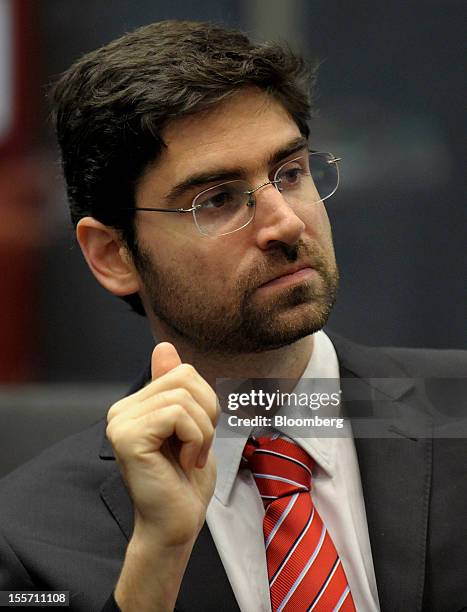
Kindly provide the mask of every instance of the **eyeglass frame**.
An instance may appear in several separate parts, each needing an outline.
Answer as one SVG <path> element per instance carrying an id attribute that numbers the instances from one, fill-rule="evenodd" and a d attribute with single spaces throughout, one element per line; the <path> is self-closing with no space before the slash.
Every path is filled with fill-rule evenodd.
<path id="1" fill-rule="evenodd" d="M 242 179 L 234 179 L 230 181 L 225 181 L 207 188 L 196 194 L 192 201 L 192 205 L 189 209 L 183 208 L 171 208 L 134 207 L 127 210 L 157 212 L 177 213 L 181 214 L 186 213 L 194 213 L 202 207 L 201 205 L 193 205 L 196 199 L 211 189 L 214 189 L 221 186 Z M 337 191 L 339 184 L 339 168 L 338 163 L 343 159 L 340 157 L 335 157 L 332 153 L 328 152 L 308 150 L 307 152 L 309 156 L 314 154 L 331 155 L 333 159 L 327 160 L 328 164 L 335 164 L 337 169 L 337 183 L 333 191 L 328 195 L 323 198 L 319 198 L 315 203 L 319 202 L 323 202 L 330 197 Z M 276 185 L 281 183 L 281 179 L 268 180 L 256 187 L 245 192 L 250 198 L 255 192 L 270 184 L 274 186 L 280 194 L 280 191 Z M 192 217 L 199 233 L 204 236 L 212 236 L 217 237 L 234 233 L 248 226 L 254 218 L 254 215 L 241 227 L 226 233 L 214 235 L 203 233 L 200 229 L 196 220 L 195 216 Z M 286 161 L 278 167 L 274 174 L 275 178 L 285 165 L 302 158 L 303 154 L 299 156 Z M 257 205 L 254 199 L 249 201 L 246 205 L 250 207 Z"/>

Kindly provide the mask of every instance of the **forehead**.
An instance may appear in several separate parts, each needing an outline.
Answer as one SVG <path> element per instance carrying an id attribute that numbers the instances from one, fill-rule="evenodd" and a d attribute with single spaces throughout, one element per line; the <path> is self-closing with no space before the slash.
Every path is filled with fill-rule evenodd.
<path id="1" fill-rule="evenodd" d="M 249 88 L 240 91 L 213 108 L 198 114 L 173 120 L 161 134 L 167 146 L 157 163 L 158 174 L 170 174 L 170 180 L 176 182 L 191 173 L 201 172 L 210 167 L 228 167 L 240 165 L 255 171 L 260 169 L 271 153 L 300 135 L 298 127 L 283 105 L 265 92 L 255 88 Z"/>

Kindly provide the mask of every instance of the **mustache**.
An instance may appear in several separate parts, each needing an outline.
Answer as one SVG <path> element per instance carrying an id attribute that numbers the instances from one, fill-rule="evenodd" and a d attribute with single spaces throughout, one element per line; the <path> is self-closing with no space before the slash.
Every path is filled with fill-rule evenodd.
<path id="1" fill-rule="evenodd" d="M 266 252 L 264 257 L 248 275 L 247 277 L 239 281 L 239 289 L 243 291 L 252 292 L 258 287 L 268 281 L 277 271 L 277 275 L 281 274 L 282 269 L 284 265 L 292 264 L 298 261 L 308 264 L 319 272 L 326 275 L 328 268 L 328 262 L 322 250 L 318 245 L 306 243 L 302 239 L 292 245 L 280 242 Z"/>
<path id="2" fill-rule="evenodd" d="M 298 243 L 291 245 L 284 243 L 278 243 L 277 247 L 276 247 L 280 254 L 286 259 L 287 263 L 293 263 L 299 259 L 301 255 L 301 251 L 303 251 L 303 247 Z"/>

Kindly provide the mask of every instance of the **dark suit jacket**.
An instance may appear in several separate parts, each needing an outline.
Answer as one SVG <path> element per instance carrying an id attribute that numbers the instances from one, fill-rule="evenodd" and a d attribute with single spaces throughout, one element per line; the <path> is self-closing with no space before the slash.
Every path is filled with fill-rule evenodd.
<path id="1" fill-rule="evenodd" d="M 332 335 L 339 359 L 345 410 L 352 418 L 356 434 L 368 435 L 369 418 L 381 429 L 377 437 L 356 438 L 356 443 L 381 609 L 389 612 L 427 610 L 454 612 L 467 607 L 467 447 L 465 437 L 445 439 L 429 436 L 434 421 L 446 435 L 462 425 L 460 417 L 467 412 L 467 396 L 464 383 L 467 372 L 466 353 L 454 351 L 421 351 L 409 349 L 378 349 L 360 346 Z M 101 421 L 94 426 L 50 448 L 34 460 L 7 476 L 0 484 L 0 590 L 70 590 L 71 609 L 86 612 L 100 611 L 116 585 L 133 522 L 131 503 L 118 471 L 111 448 L 105 437 L 105 423 Z M 195 545 L 179 594 L 176 610 L 205 612 L 239 610 L 208 529 L 205 524 Z M 450 423 L 438 413 L 452 410 Z M 427 381 L 427 377 L 443 377 L 449 381 Z"/>

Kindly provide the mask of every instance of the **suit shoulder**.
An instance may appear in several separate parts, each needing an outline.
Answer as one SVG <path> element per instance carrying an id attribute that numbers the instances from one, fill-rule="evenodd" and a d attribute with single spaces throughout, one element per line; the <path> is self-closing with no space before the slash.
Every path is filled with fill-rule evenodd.
<path id="1" fill-rule="evenodd" d="M 412 348 L 390 347 L 383 347 L 380 349 L 374 349 L 383 351 L 389 357 L 400 364 L 406 371 L 408 375 L 416 377 L 428 377 L 467 378 L 467 351 L 452 349 L 428 349 Z"/>
<path id="2" fill-rule="evenodd" d="M 329 336 L 337 352 L 340 361 L 349 369 L 363 376 L 400 376 L 424 378 L 434 377 L 445 378 L 467 378 L 467 351 L 452 349 L 438 349 L 410 348 L 387 346 L 369 346 L 357 343 L 332 332 L 328 331 Z"/>
<path id="3" fill-rule="evenodd" d="M 17 508 L 30 508 L 32 503 L 45 503 L 57 496 L 64 500 L 73 498 L 73 491 L 79 489 L 83 491 L 97 489 L 111 468 L 115 466 L 115 461 L 103 461 L 99 459 L 99 452 L 104 436 L 106 422 L 102 420 L 81 432 L 74 434 L 51 446 L 29 461 L 8 474 L 0 480 L 0 505 L 2 509 L 2 521 L 11 509 L 12 519 Z"/>

